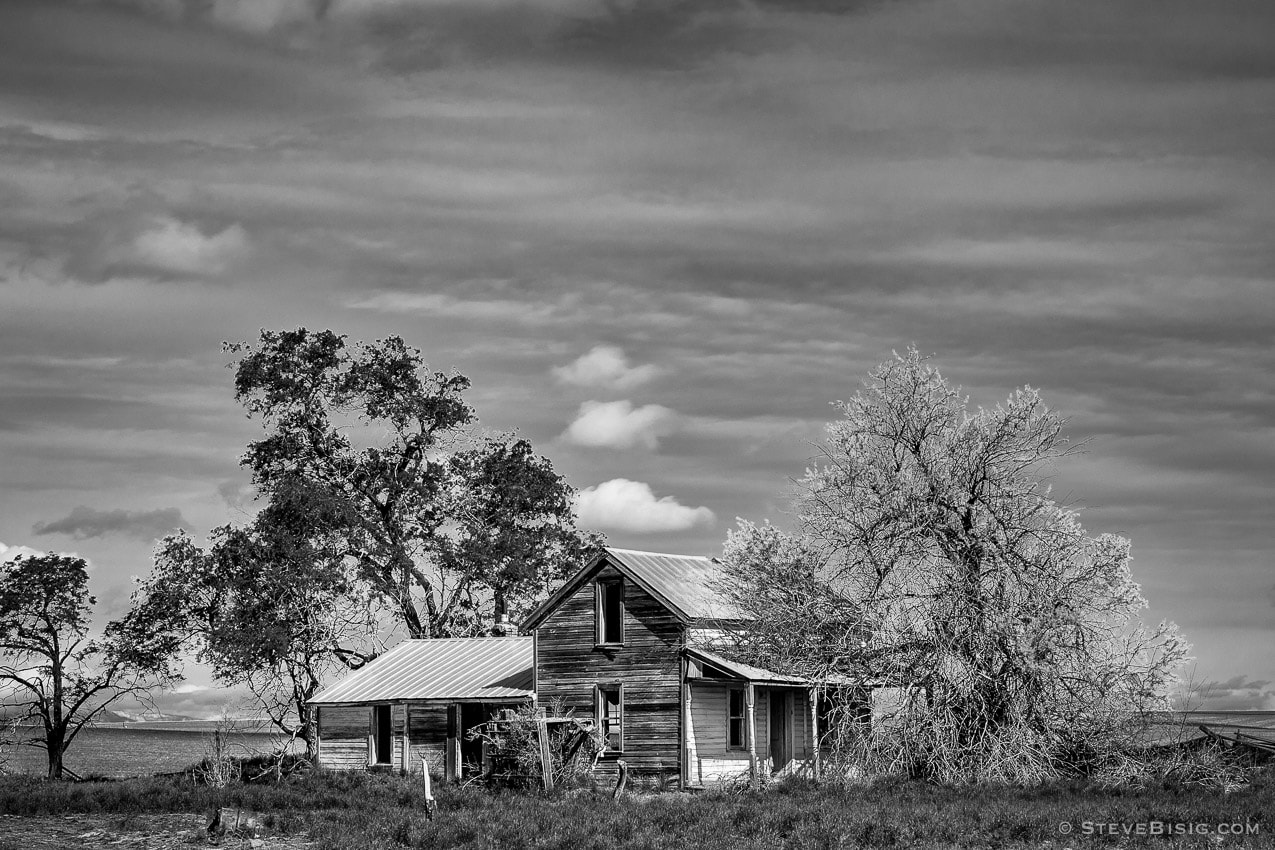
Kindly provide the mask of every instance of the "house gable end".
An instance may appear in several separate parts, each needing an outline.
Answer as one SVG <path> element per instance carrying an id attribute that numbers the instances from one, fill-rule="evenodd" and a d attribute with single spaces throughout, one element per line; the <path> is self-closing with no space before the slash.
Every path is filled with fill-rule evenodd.
<path id="1" fill-rule="evenodd" d="M 686 612 L 668 599 L 641 576 L 618 558 L 603 550 L 567 581 L 521 623 L 520 628 L 524 633 L 536 629 L 555 612 L 583 586 L 608 568 L 613 569 L 671 612 L 681 623 L 689 623 L 692 619 Z"/>

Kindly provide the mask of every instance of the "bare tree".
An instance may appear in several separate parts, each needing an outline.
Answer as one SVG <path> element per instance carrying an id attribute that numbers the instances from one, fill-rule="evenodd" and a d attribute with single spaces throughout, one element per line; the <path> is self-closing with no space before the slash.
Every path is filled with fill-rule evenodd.
<path id="1" fill-rule="evenodd" d="M 865 753 L 881 766 L 954 782 L 975 779 L 1033 781 L 1093 758 L 1144 712 L 1166 706 L 1165 695 L 1188 649 L 1170 623 L 1146 628 L 1139 616 L 1147 604 L 1130 574 L 1130 541 L 1113 535 L 1087 536 L 1075 511 L 1054 502 L 1041 476 L 1069 451 L 1061 419 L 1046 408 L 1033 388 L 1019 389 L 997 408 L 975 410 L 914 348 L 875 369 L 857 396 L 838 405 L 844 417 L 830 424 L 818 463 L 797 484 L 798 535 L 744 522 L 726 541 L 727 592 L 756 618 L 749 632 L 736 636 L 738 650 L 761 662 L 796 669 L 830 686 L 852 679 L 899 688 L 903 696 L 890 718 L 862 738 Z"/>
<path id="2" fill-rule="evenodd" d="M 172 682 L 176 678 L 170 663 L 177 646 L 170 634 L 135 607 L 123 618 L 108 623 L 101 637 L 90 636 L 90 615 L 95 599 L 87 593 L 87 564 L 80 558 L 49 553 L 37 556 L 23 556 L 0 566 L 0 696 L 3 702 L 22 707 L 24 721 L 36 721 L 43 734 L 35 743 L 47 751 L 49 778 L 60 779 L 64 774 L 64 754 L 82 729 L 111 705 L 128 696 L 145 700 L 152 689 Z"/>

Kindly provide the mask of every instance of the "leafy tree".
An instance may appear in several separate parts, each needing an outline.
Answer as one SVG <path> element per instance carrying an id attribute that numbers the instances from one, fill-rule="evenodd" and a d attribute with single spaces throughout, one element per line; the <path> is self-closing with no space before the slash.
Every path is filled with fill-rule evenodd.
<path id="1" fill-rule="evenodd" d="M 146 611 L 134 608 L 123 617 L 108 623 L 101 637 L 90 637 L 91 610 L 96 601 L 87 591 L 87 564 L 80 558 L 51 553 L 35 556 L 24 556 L 0 565 L 0 681 L 5 687 L 5 702 L 23 707 L 25 720 L 38 720 L 44 734 L 38 744 L 47 752 L 49 778 L 60 779 L 64 774 L 64 754 L 82 729 L 111 705 L 128 696 L 146 699 L 152 689 L 171 683 L 176 677 L 170 662 L 178 644 L 159 621 L 149 619 Z"/>
<path id="2" fill-rule="evenodd" d="M 157 550 L 155 570 L 138 595 L 146 610 L 168 613 L 173 631 L 185 635 L 222 682 L 247 685 L 280 729 L 314 744 L 307 703 L 336 670 L 359 666 L 374 656 L 395 633 L 417 638 L 474 635 L 500 628 L 502 615 L 527 609 L 599 542 L 576 531 L 571 506 L 573 491 L 523 439 L 473 437 L 474 414 L 461 397 L 470 382 L 462 376 L 427 371 L 418 352 L 396 338 L 348 347 L 341 335 L 300 331 L 263 331 L 259 346 L 227 345 L 236 355 L 236 398 L 266 426 L 267 436 L 250 444 L 242 462 L 251 472 L 263 507 L 249 524 L 216 529 L 206 550 L 182 534 L 167 538 Z"/>
<path id="3" fill-rule="evenodd" d="M 1062 432 L 1064 421 L 1045 407 L 1035 389 L 1021 388 L 995 409 L 969 410 L 968 400 L 914 349 L 879 366 L 855 397 L 838 405 L 844 417 L 829 425 L 819 461 L 797 484 L 798 535 L 744 522 L 727 539 L 724 561 L 733 579 L 726 588 L 757 621 L 737 642 L 739 650 L 759 662 L 794 668 L 830 685 L 849 677 L 902 687 L 907 696 L 890 722 L 875 725 L 866 739 L 867 752 L 887 766 L 950 781 L 977 779 L 1034 780 L 1077 765 L 1109 744 L 1143 712 L 1165 706 L 1165 694 L 1187 650 L 1171 624 L 1145 627 L 1139 615 L 1147 605 L 1130 574 L 1130 543 L 1119 536 L 1086 534 L 1075 511 L 1054 502 L 1041 476 L 1070 451 Z"/>
<path id="4" fill-rule="evenodd" d="M 307 704 L 334 672 L 363 663 L 376 648 L 381 608 L 351 577 L 351 572 L 329 538 L 315 532 L 308 510 L 314 503 L 292 491 L 280 490 L 249 525 L 241 528 L 226 526 L 214 530 L 207 550 L 198 547 L 184 532 L 165 538 L 156 550 L 155 569 L 139 591 L 144 605 L 169 617 L 169 629 L 195 648 L 201 661 L 211 665 L 215 678 L 226 684 L 245 686 L 281 733 L 305 741 L 308 756 L 314 754 L 315 735 Z"/>
<path id="5" fill-rule="evenodd" d="M 267 504 L 286 496 L 317 538 L 354 568 L 353 580 L 381 600 L 410 637 L 473 635 L 491 629 L 500 614 L 528 610 L 548 585 L 578 564 L 599 541 L 576 530 L 570 503 L 574 492 L 524 440 L 509 438 L 476 439 L 469 431 L 476 417 L 462 397 L 470 382 L 462 375 L 428 371 L 419 352 L 396 337 L 349 347 L 341 335 L 303 330 L 262 332 L 259 346 L 227 345 L 239 358 L 236 368 L 236 398 L 267 427 L 267 436 L 250 444 L 243 461 Z"/>

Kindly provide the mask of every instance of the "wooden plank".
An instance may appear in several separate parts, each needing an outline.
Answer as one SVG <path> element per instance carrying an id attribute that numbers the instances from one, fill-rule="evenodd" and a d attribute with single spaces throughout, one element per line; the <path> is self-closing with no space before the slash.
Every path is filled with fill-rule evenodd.
<path id="1" fill-rule="evenodd" d="M 448 716 L 444 772 L 445 779 L 450 782 L 459 780 L 461 774 L 460 765 L 461 752 L 459 744 L 460 714 L 460 704 L 454 703 L 448 706 Z"/>
<path id="2" fill-rule="evenodd" d="M 542 779 L 545 791 L 553 790 L 554 784 L 553 773 L 549 742 L 549 736 L 547 724 L 542 716 L 538 722 L 539 751 L 542 771 Z"/>
<path id="3" fill-rule="evenodd" d="M 410 706 L 404 704 L 401 732 L 402 737 L 401 756 L 401 772 L 405 775 L 410 775 L 411 761 L 410 709 Z"/>

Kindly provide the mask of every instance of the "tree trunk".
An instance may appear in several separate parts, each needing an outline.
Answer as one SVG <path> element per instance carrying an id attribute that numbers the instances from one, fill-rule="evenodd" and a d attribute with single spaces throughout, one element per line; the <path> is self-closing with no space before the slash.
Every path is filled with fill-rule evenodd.
<path id="1" fill-rule="evenodd" d="M 64 730 L 53 730 L 46 733 L 46 740 L 48 769 L 47 778 L 51 780 L 61 780 L 64 776 L 64 754 L 65 748 L 64 741 L 65 737 Z"/>

